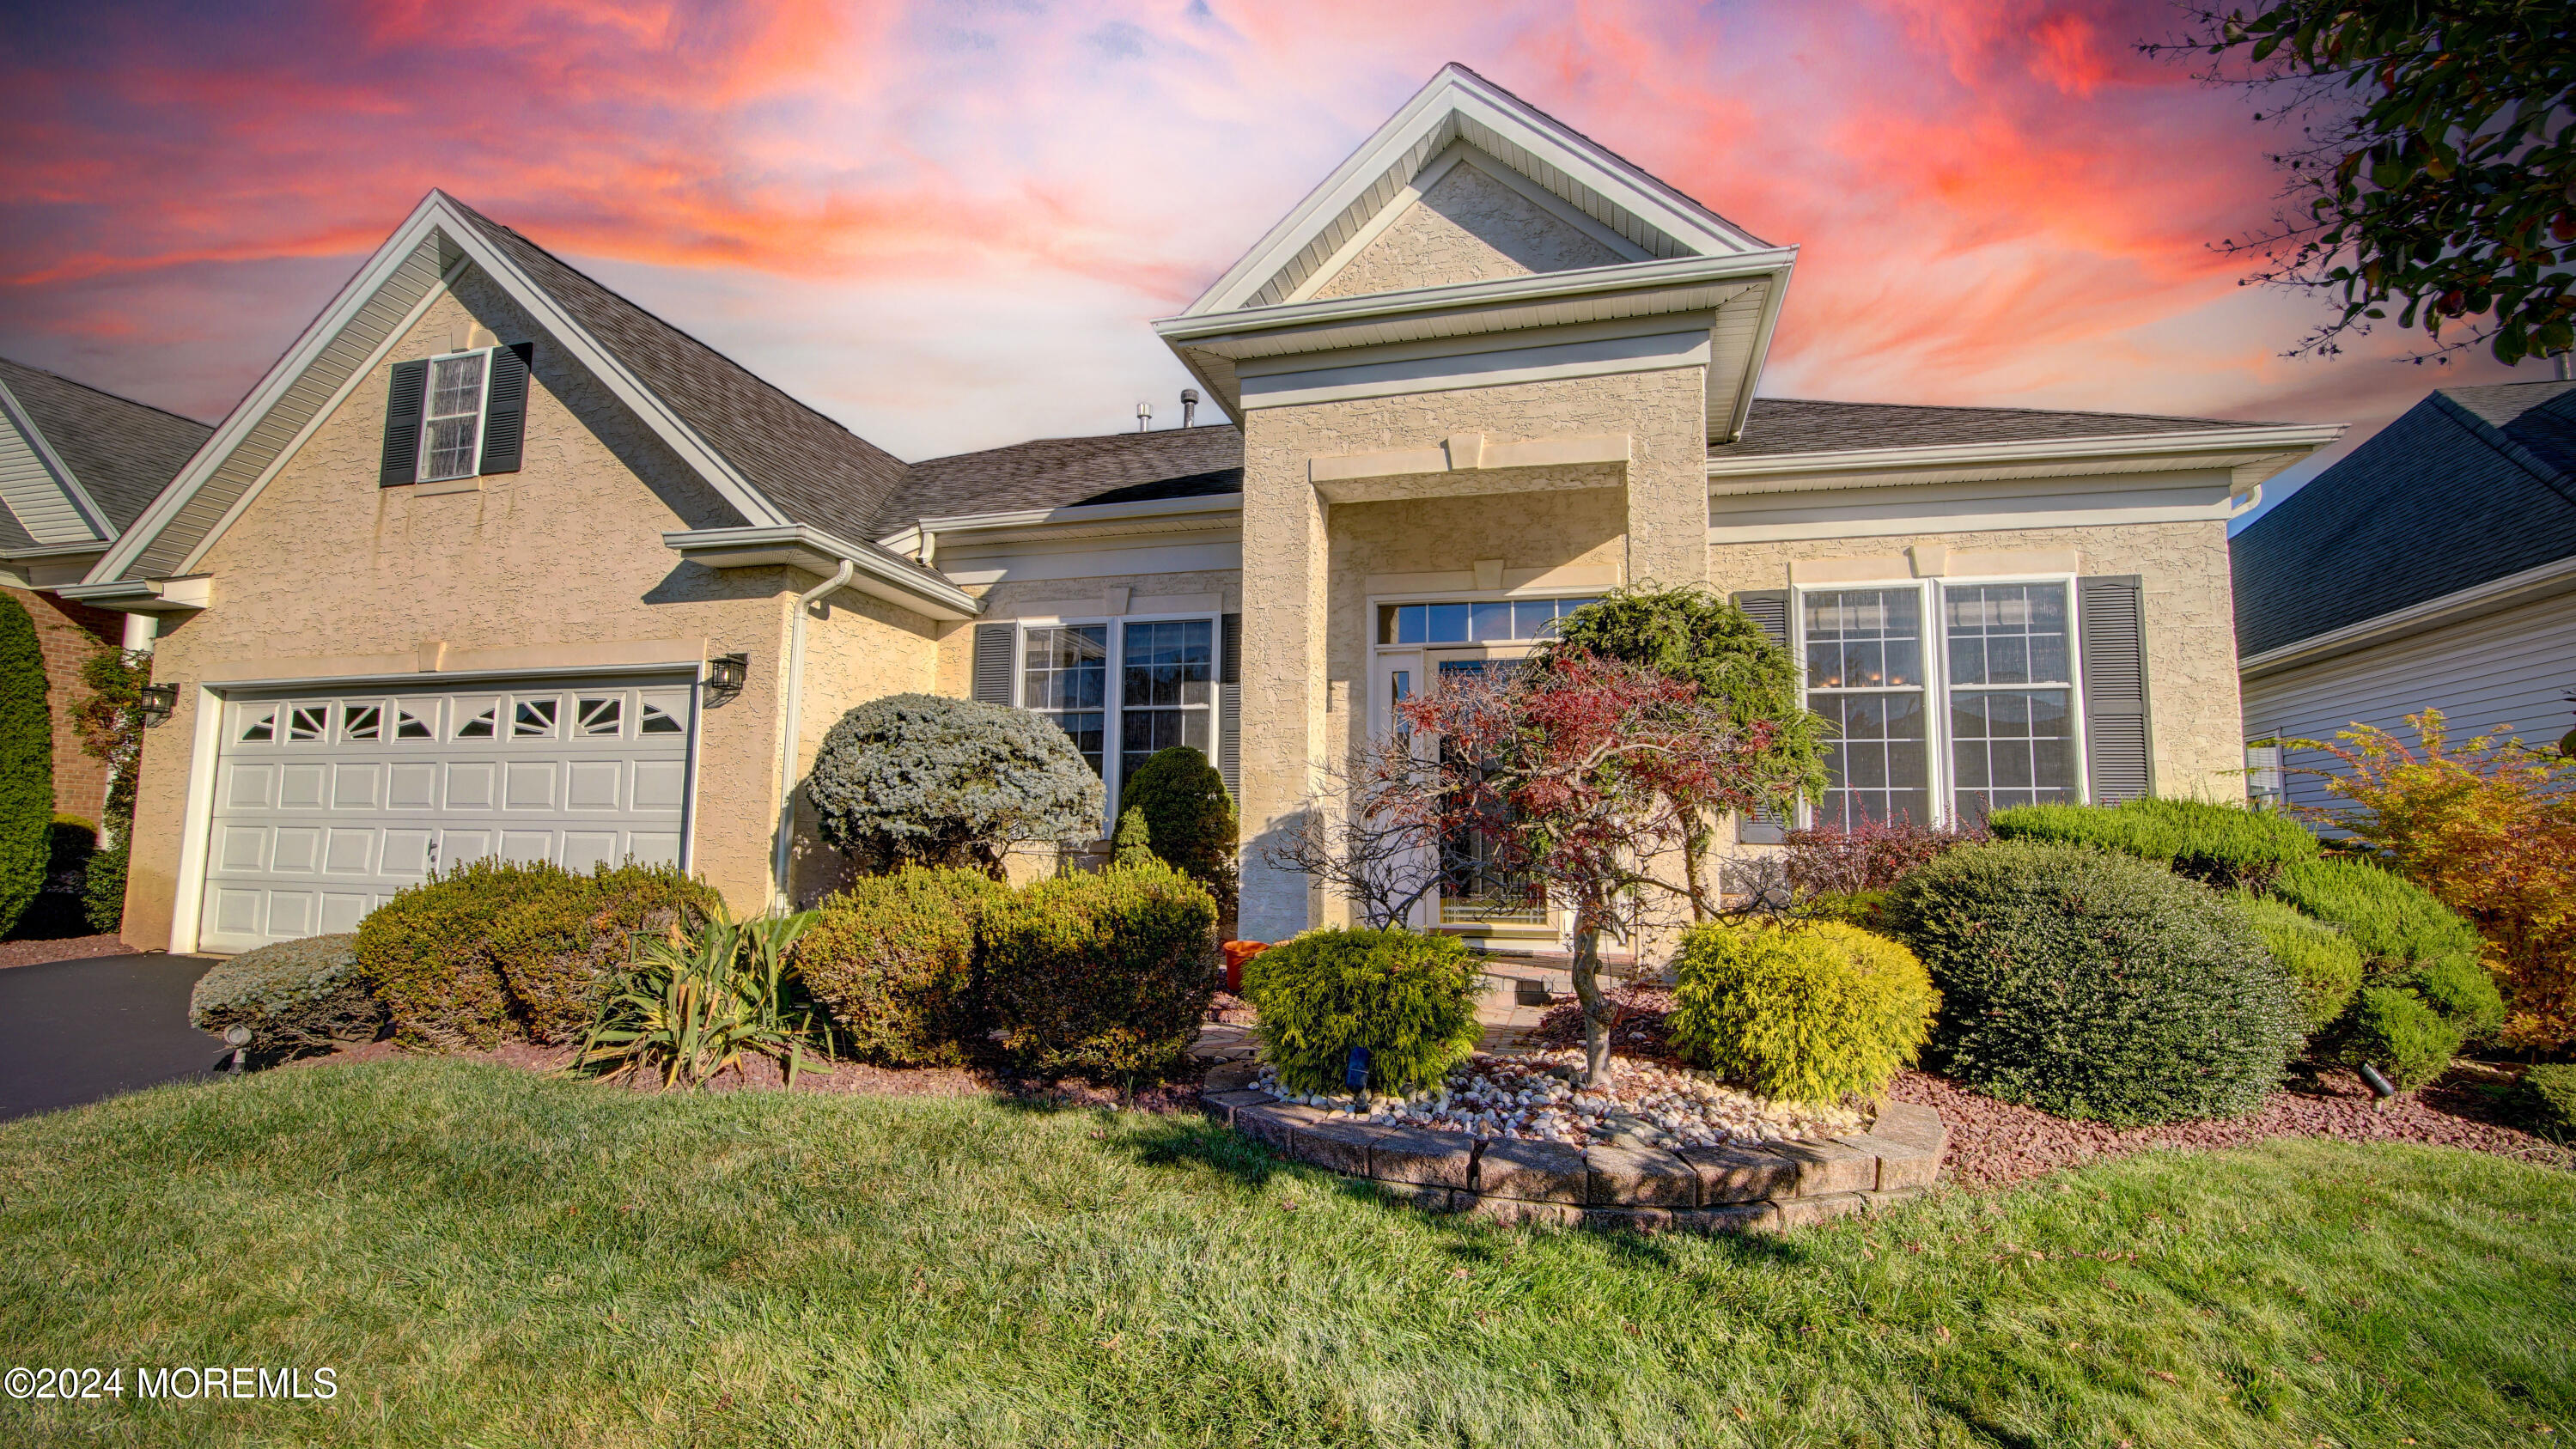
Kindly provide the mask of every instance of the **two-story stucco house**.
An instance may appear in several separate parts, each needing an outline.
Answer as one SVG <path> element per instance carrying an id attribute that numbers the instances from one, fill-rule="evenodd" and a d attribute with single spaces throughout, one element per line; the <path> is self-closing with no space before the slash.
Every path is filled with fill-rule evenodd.
<path id="1" fill-rule="evenodd" d="M 1238 792 L 1245 827 L 1244 934 L 1274 940 L 1339 913 L 1305 878 L 1267 867 L 1257 846 L 1301 812 L 1321 768 L 1445 670 L 1522 652 L 1558 613 L 1619 584 L 1706 584 L 1735 596 L 1807 660 L 1809 701 L 1842 727 L 1836 784 L 1819 814 L 1967 815 L 2009 801 L 2242 792 L 2226 519 L 2335 429 L 2144 416 L 1791 401 L 1756 396 L 1796 260 L 1465 69 L 1447 68 L 1182 314 L 1153 325 L 1233 423 L 1046 441 L 908 464 L 874 448 L 501 225 L 433 192 L 83 582 L 64 594 L 160 619 L 157 671 L 181 700 L 147 745 L 126 936 L 137 945 L 220 950 L 351 925 L 370 905 L 434 868 L 491 852 L 583 863 L 626 856 L 685 861 L 744 909 L 815 895 L 839 876 L 793 803 L 820 736 L 852 704 L 921 689 L 1036 708 L 1059 720 L 1110 784 L 1164 744 L 1206 748 Z M 1430 904 L 1423 922 L 1489 936 L 1546 935 L 1544 911 L 1474 897 Z"/>

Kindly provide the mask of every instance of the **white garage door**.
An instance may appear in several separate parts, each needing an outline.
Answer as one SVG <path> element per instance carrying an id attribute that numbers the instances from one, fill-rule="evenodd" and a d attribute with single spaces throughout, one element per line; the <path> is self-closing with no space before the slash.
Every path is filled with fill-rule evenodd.
<path id="1" fill-rule="evenodd" d="M 584 869 L 601 862 L 677 863 L 686 837 L 693 688 L 690 683 L 543 681 L 440 694 L 257 695 L 227 699 L 217 766 L 200 940 L 206 950 L 235 951 L 311 934 L 350 931 L 374 907 L 431 872 L 490 855 Z"/>

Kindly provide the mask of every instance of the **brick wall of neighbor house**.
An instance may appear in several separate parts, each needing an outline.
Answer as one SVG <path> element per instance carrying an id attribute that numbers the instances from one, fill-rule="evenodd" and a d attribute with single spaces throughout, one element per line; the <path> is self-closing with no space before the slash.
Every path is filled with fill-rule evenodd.
<path id="1" fill-rule="evenodd" d="M 27 610 L 35 628 L 48 684 L 48 702 L 52 720 L 52 759 L 55 811 L 99 823 L 107 786 L 106 764 L 85 752 L 71 714 L 72 706 L 89 693 L 81 683 L 83 667 L 101 646 L 114 647 L 122 643 L 123 615 L 61 599 L 51 594 L 12 589 L 11 593 Z"/>
<path id="2" fill-rule="evenodd" d="M 717 571 L 682 562 L 659 543 L 660 531 L 739 522 L 684 464 L 478 273 L 469 272 L 345 398 L 196 567 L 213 575 L 211 608 L 168 624 L 157 650 L 160 677 L 201 681 L 213 663 L 406 652 L 437 639 L 456 649 L 700 639 L 709 655 L 741 650 L 751 657 L 747 689 L 703 718 L 693 835 L 696 867 L 741 911 L 764 907 L 777 801 L 778 696 L 790 597 L 813 581 L 788 569 Z M 378 488 L 377 475 L 390 362 L 461 347 L 478 319 L 505 341 L 538 340 L 522 472 L 485 478 L 483 490 L 422 497 L 414 487 Z M 168 940 L 197 692 L 189 689 L 176 716 L 147 736 L 124 938 L 154 948 Z"/>
<path id="3" fill-rule="evenodd" d="M 1245 697 L 1267 706 L 1248 713 L 1243 738 L 1243 815 L 1246 849 L 1243 931 L 1248 939 L 1283 939 L 1319 919 L 1326 902 L 1302 882 L 1256 864 L 1260 845 L 1293 818 L 1310 785 L 1310 763 L 1327 758 L 1337 729 L 1325 710 L 1334 633 L 1365 626 L 1339 617 L 1358 596 L 1335 573 L 1343 513 L 1382 504 L 1323 505 L 1309 480 L 1313 458 L 1432 446 L 1459 432 L 1480 431 L 1495 443 L 1553 436 L 1629 435 L 1631 461 L 1621 470 L 1512 470 L 1367 481 L 1369 487 L 1413 501 L 1434 492 L 1459 499 L 1438 515 L 1459 533 L 1430 546 L 1444 550 L 1511 533 L 1507 557 L 1537 560 L 1617 557 L 1623 578 L 1689 582 L 1704 576 L 1706 555 L 1704 368 L 1690 368 L 1256 410 L 1246 418 Z M 1546 502 L 1552 492 L 1599 489 L 1613 481 L 1622 506 L 1618 546 L 1608 550 L 1603 506 Z M 1370 548 L 1369 556 L 1398 556 L 1402 550 Z M 1482 512 L 1492 527 L 1465 521 Z"/>
<path id="4" fill-rule="evenodd" d="M 2078 550 L 2084 575 L 2139 575 L 2143 580 L 2155 790 L 2160 794 L 2241 799 L 2243 766 L 2231 585 L 2225 523 L 2213 521 L 2131 524 L 1712 545 L 1709 582 L 1720 591 L 1787 588 L 1792 560 L 1899 556 L 1916 543 L 1943 544 L 1956 551 Z"/>
<path id="5" fill-rule="evenodd" d="M 834 596 L 828 610 L 809 614 L 796 768 L 797 810 L 788 874 L 790 899 L 801 908 L 844 885 L 852 874 L 847 859 L 821 841 L 815 814 L 802 789 L 827 732 L 853 705 L 891 694 L 932 690 L 937 665 L 936 622 L 886 601 L 845 589 Z M 797 587 L 809 588 L 822 580 L 799 577 Z"/>

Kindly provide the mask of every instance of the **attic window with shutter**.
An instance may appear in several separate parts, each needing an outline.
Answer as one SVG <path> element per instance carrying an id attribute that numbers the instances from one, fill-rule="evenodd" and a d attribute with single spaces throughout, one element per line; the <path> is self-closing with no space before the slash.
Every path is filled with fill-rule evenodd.
<path id="1" fill-rule="evenodd" d="M 397 364 L 391 370 L 379 486 L 445 481 L 520 471 L 529 377 L 534 348 L 530 342 Z"/>
<path id="2" fill-rule="evenodd" d="M 479 458 L 488 354 L 478 352 L 431 361 L 422 442 L 420 481 L 441 481 L 475 475 Z"/>

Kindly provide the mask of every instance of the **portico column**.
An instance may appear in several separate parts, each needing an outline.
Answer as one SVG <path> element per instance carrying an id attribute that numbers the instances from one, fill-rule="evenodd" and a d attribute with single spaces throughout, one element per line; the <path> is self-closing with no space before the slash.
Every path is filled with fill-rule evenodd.
<path id="1" fill-rule="evenodd" d="M 1240 905 L 1238 929 L 1245 940 L 1279 941 L 1305 930 L 1313 922 L 1312 885 L 1304 874 L 1270 867 L 1263 850 L 1297 827 L 1324 751 L 1325 633 L 1329 508 L 1309 482 L 1304 458 L 1259 446 L 1259 413 L 1247 425 L 1242 571 L 1243 624 Z"/>

